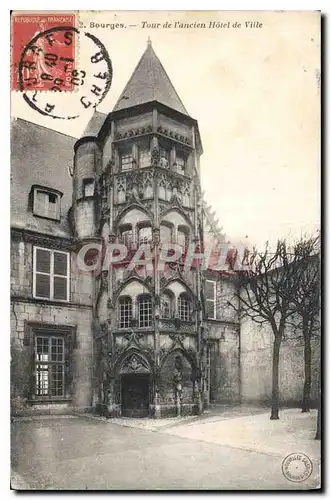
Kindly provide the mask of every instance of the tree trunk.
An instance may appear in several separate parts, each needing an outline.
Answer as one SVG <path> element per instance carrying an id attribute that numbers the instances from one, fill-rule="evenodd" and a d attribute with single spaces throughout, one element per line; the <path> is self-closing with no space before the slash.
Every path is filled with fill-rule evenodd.
<path id="1" fill-rule="evenodd" d="M 315 438 L 317 440 L 321 440 L 321 404 L 322 406 L 321 397 L 321 368 L 319 371 L 319 378 L 318 397 L 318 405 L 317 424 L 317 428 Z"/>
<path id="2" fill-rule="evenodd" d="M 321 409 L 319 406 L 318 410 L 317 419 L 317 429 L 316 431 L 315 440 L 321 440 Z"/>
<path id="3" fill-rule="evenodd" d="M 308 321 L 304 319 L 303 325 L 304 345 L 304 372 L 305 376 L 303 392 L 302 412 L 310 412 L 310 402 L 311 380 L 311 348 L 309 332 L 308 325 Z"/>
<path id="4" fill-rule="evenodd" d="M 275 420 L 279 419 L 279 360 L 281 340 L 282 337 L 278 334 L 274 339 L 273 354 L 272 375 L 272 394 L 271 411 L 271 415 L 270 419 Z"/>

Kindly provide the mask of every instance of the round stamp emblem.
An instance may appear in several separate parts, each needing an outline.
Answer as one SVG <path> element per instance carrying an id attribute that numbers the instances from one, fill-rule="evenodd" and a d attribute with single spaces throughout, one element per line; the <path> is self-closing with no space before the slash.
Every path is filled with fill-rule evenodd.
<path id="1" fill-rule="evenodd" d="M 18 70 L 19 84 L 19 89 L 23 94 L 24 100 L 35 110 L 43 115 L 56 119 L 73 119 L 79 117 L 84 110 L 92 109 L 99 105 L 109 91 L 112 80 L 112 65 L 108 52 L 102 43 L 95 36 L 72 27 L 64 26 L 58 26 L 39 33 L 31 39 L 22 52 Z"/>
<path id="2" fill-rule="evenodd" d="M 312 462 L 308 456 L 302 453 L 292 453 L 285 458 L 282 463 L 282 470 L 283 474 L 289 481 L 296 482 L 300 482 L 304 481 L 309 478 L 313 470 L 313 466 Z"/>

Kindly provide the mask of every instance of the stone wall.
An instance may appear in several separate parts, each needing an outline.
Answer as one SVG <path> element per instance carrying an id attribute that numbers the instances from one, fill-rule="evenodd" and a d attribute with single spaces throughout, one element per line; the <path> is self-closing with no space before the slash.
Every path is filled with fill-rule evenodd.
<path id="1" fill-rule="evenodd" d="M 238 403 L 240 399 L 240 374 L 239 339 L 239 326 L 234 324 L 226 324 L 225 322 L 213 321 L 208 321 L 209 336 L 210 366 L 210 402 L 223 403 Z"/>
<path id="2" fill-rule="evenodd" d="M 69 412 L 75 409 L 82 411 L 91 408 L 92 358 L 93 351 L 92 322 L 92 282 L 90 276 L 75 272 L 75 254 L 71 253 L 70 301 L 66 303 L 36 299 L 33 298 L 33 244 L 22 240 L 12 239 L 11 244 L 11 390 L 12 410 L 14 414 L 44 412 Z M 76 344 L 72 356 L 72 373 L 71 396 L 70 400 L 49 404 L 32 402 L 30 387 L 31 382 L 32 352 L 33 346 L 26 344 L 26 333 L 30 324 L 57 326 L 69 326 L 76 329 Z M 42 240 L 38 246 L 50 248 L 51 243 Z"/>
<path id="3" fill-rule="evenodd" d="M 241 322 L 241 378 L 242 398 L 243 402 L 252 402 L 256 403 L 269 402 L 271 398 L 273 335 L 270 327 L 266 324 L 261 327 L 247 318 Z M 291 406 L 301 404 L 304 379 L 304 358 L 303 339 L 298 337 L 291 340 L 284 340 L 281 345 L 280 352 L 280 376 L 279 383 L 281 404 Z M 317 338 L 312 341 L 312 377 L 311 398 L 315 405 L 318 398 L 318 381 L 320 365 L 320 344 Z M 286 337 L 292 336 L 293 332 L 286 331 Z"/>
<path id="4" fill-rule="evenodd" d="M 90 308 L 84 308 L 77 306 L 55 306 L 51 304 L 36 304 L 19 300 L 13 300 L 11 307 L 11 387 L 12 411 L 16 413 L 24 410 L 24 413 L 42 411 L 45 405 L 41 403 L 37 405 L 29 399 L 29 383 L 31 364 L 31 351 L 24 341 L 27 324 L 32 323 L 38 323 L 47 325 L 68 326 L 77 327 L 76 347 L 73 351 L 72 373 L 73 371 L 72 399 L 65 403 L 53 404 L 54 409 L 69 411 L 74 408 L 81 410 L 89 409 L 91 405 L 92 355 L 93 351 L 91 327 L 92 317 Z"/>

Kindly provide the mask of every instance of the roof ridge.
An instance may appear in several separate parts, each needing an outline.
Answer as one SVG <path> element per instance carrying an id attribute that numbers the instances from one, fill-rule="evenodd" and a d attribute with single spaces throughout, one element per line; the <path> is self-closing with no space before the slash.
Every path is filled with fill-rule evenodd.
<path id="1" fill-rule="evenodd" d="M 134 76 L 135 76 L 136 71 L 138 68 L 146 52 L 146 49 L 141 56 L 138 62 L 135 67 L 134 71 L 132 72 L 131 76 L 128 81 L 118 99 L 113 109 L 115 110 L 118 105 L 122 99 L 125 94 L 125 92 L 128 87 L 132 81 Z"/>
<path id="2" fill-rule="evenodd" d="M 126 109 L 141 104 L 152 101 L 156 101 L 182 113 L 189 116 L 187 111 L 177 92 L 172 83 L 170 78 L 160 60 L 154 50 L 149 40 L 146 48 L 139 60 L 127 83 L 114 106 L 113 111 L 117 111 L 121 109 Z M 123 102 L 124 99 L 129 101 L 127 103 Z"/>
<path id="3" fill-rule="evenodd" d="M 11 123 L 16 120 L 18 120 L 22 122 L 30 123 L 34 125 L 44 129 L 49 130 L 54 133 L 67 137 L 71 139 L 77 140 L 78 137 L 67 134 L 63 132 L 58 131 L 52 128 L 24 118 L 18 117 L 12 117 L 11 119 Z"/>
<path id="4" fill-rule="evenodd" d="M 157 59 L 166 76 L 176 95 L 176 96 L 181 104 L 186 114 L 188 114 L 188 113 L 176 89 L 172 83 L 172 82 L 160 59 L 158 57 L 153 49 L 153 47 L 151 46 L 153 53 Z"/>

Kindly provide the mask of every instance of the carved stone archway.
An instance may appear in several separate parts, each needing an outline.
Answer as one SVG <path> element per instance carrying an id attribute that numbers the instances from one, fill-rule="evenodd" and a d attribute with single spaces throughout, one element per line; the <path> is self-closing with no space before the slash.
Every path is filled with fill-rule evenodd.
<path id="1" fill-rule="evenodd" d="M 125 358 L 122 362 L 119 373 L 120 377 L 121 393 L 121 415 L 129 417 L 145 417 L 149 415 L 150 411 L 151 394 L 152 384 L 150 367 L 147 361 L 144 357 L 135 352 L 125 357 Z"/>
<path id="2" fill-rule="evenodd" d="M 148 362 L 140 355 L 135 352 L 128 355 L 123 361 L 121 365 L 120 371 L 120 375 L 127 374 L 150 374 L 151 372 Z"/>

